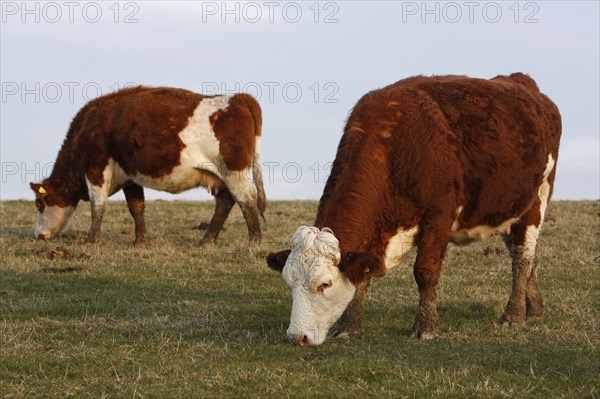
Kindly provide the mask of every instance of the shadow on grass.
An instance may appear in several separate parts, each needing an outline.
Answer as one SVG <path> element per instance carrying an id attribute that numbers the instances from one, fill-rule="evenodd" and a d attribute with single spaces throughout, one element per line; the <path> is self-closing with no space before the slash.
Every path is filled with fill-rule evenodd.
<path id="1" fill-rule="evenodd" d="M 496 308 L 494 303 L 490 302 L 457 301 L 456 301 L 446 302 L 442 305 L 438 307 L 438 311 L 442 317 L 455 321 L 489 320 L 496 318 L 495 312 Z"/>
<path id="2" fill-rule="evenodd" d="M 2 226 L 0 229 L 0 237 L 5 238 L 29 239 L 34 239 L 34 232 L 33 228 L 18 227 L 10 226 Z"/>
<path id="3" fill-rule="evenodd" d="M 0 319 L 16 322 L 38 321 L 75 328 L 83 323 L 95 328 L 118 330 L 121 335 L 128 338 L 157 336 L 170 333 L 180 334 L 185 339 L 211 339 L 222 340 L 224 336 L 232 338 L 246 337 L 251 340 L 270 341 L 281 344 L 284 332 L 282 322 L 288 317 L 281 310 L 286 307 L 275 304 L 276 299 L 220 289 L 214 286 L 199 284 L 189 289 L 155 282 L 134 282 L 106 276 L 94 276 L 87 273 L 72 273 L 46 274 L 37 272 L 19 273 L 0 270 Z"/>
<path id="4" fill-rule="evenodd" d="M 490 302 L 451 301 L 453 302 L 445 302 L 437 307 L 440 318 L 440 326 L 443 331 L 445 327 L 451 327 L 458 330 L 467 324 L 477 324 L 500 323 L 500 319 L 497 317 L 495 304 Z M 402 306 L 395 312 L 396 316 L 390 319 L 394 325 L 387 325 L 382 328 L 387 335 L 411 336 L 413 324 L 416 316 L 417 308 L 416 304 L 413 306 Z M 385 318 L 384 313 L 388 311 L 385 310 L 374 318 Z"/>
<path id="5" fill-rule="evenodd" d="M 2 226 L 0 229 L 0 238 L 24 240 L 36 241 L 34 234 L 34 226 L 25 227 L 9 226 Z M 52 243 L 82 243 L 85 239 L 87 235 L 87 231 L 74 230 L 68 229 L 52 238 Z"/>

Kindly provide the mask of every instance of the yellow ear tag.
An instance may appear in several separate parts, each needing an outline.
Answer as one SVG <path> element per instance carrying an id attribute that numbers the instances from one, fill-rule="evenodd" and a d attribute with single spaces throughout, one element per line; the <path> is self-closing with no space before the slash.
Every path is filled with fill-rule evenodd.
<path id="1" fill-rule="evenodd" d="M 47 194 L 46 190 L 42 187 L 40 187 L 38 191 L 39 194 Z"/>

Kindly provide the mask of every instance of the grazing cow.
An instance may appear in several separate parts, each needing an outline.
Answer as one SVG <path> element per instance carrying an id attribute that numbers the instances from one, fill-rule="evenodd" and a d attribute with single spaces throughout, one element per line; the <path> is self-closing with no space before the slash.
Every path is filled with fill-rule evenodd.
<path id="1" fill-rule="evenodd" d="M 248 227 L 250 240 L 257 243 L 261 237 L 259 213 L 264 214 L 265 198 L 259 162 L 259 150 L 262 120 L 260 106 L 254 98 L 246 94 L 205 96 L 182 89 L 168 88 L 152 88 L 140 86 L 126 89 L 97 98 L 85 105 L 74 118 L 58 155 L 51 175 L 40 184 L 31 183 L 39 213 L 35 234 L 39 239 L 46 239 L 60 232 L 68 222 L 80 200 L 91 201 L 92 222 L 87 241 L 93 243 L 99 240 L 101 224 L 108 197 L 123 188 L 130 212 L 135 222 L 136 243 L 143 242 L 146 235 L 143 186 L 175 194 L 202 185 L 217 199 L 215 211 L 202 243 L 215 241 L 233 205 L 239 203 Z"/>
<path id="2" fill-rule="evenodd" d="M 280 272 L 292 292 L 293 302 L 288 338 L 297 345 L 318 345 L 323 342 L 329 329 L 339 318 L 334 336 L 356 336 L 361 334 L 364 299 L 370 278 L 382 276 L 399 262 L 401 256 L 414 246 L 418 248 L 413 270 L 419 293 L 419 304 L 412 334 L 421 339 L 433 339 L 438 333 L 439 323 L 435 300 L 442 264 L 448 241 L 462 245 L 500 232 L 512 256 L 513 281 L 511 294 L 503 316 L 505 323 L 518 324 L 529 318 L 542 318 L 543 304 L 537 281 L 536 243 L 553 186 L 561 129 L 559 110 L 526 74 L 516 73 L 487 80 L 458 76 L 412 77 L 367 94 L 356 104 L 346 124 L 332 169 L 320 201 L 314 227 L 300 227 L 291 238 L 291 250 L 268 254 L 267 264 Z"/>

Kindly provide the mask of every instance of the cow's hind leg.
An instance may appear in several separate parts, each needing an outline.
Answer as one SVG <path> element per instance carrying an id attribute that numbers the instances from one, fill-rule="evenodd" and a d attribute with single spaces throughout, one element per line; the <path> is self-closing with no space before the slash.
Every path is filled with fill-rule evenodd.
<path id="1" fill-rule="evenodd" d="M 235 202 L 234 198 L 226 187 L 223 187 L 215 197 L 216 202 L 215 211 L 208 228 L 201 242 L 201 245 L 215 242 Z"/>
<path id="2" fill-rule="evenodd" d="M 505 242 L 511 254 L 513 277 L 512 292 L 502 318 L 504 323 L 510 325 L 520 324 L 527 318 L 540 320 L 543 316 L 543 300 L 537 283 L 537 241 L 541 227 L 543 223 L 547 206 L 551 195 L 555 174 L 555 160 L 550 154 L 543 176 L 543 180 L 538 190 L 538 196 L 531 208 L 516 223 L 511 226 L 510 234 L 504 237 Z"/>
<path id="3" fill-rule="evenodd" d="M 144 242 L 146 237 L 147 232 L 145 224 L 144 213 L 145 204 L 143 187 L 136 184 L 131 184 L 123 187 L 123 189 L 129 210 L 135 222 L 135 243 L 139 244 Z"/>
<path id="4" fill-rule="evenodd" d="M 541 224 L 539 216 L 539 202 L 537 202 L 533 209 L 523 216 L 520 221 L 511 226 L 510 235 L 503 236 L 512 258 L 512 271 L 513 275 L 512 292 L 502 318 L 503 322 L 510 325 L 516 325 L 524 322 L 526 318 L 543 318 L 543 299 L 538 287 L 537 276 L 537 264 L 536 246 Z"/>
<path id="5" fill-rule="evenodd" d="M 261 239 L 261 231 L 260 227 L 259 214 L 256 202 L 254 198 L 250 201 L 242 202 L 238 202 L 240 206 L 246 222 L 248 229 L 249 239 L 251 243 L 256 244 L 260 243 Z"/>
<path id="6" fill-rule="evenodd" d="M 261 233 L 259 217 L 259 213 L 257 205 L 256 193 L 253 185 L 249 177 L 248 170 L 233 173 L 231 173 L 225 178 L 225 183 L 231 194 L 240 207 L 247 224 L 250 242 L 256 244 L 260 243 L 261 237 Z"/>
<path id="7" fill-rule="evenodd" d="M 413 272 L 419 291 L 419 303 L 416 317 L 412 332 L 412 336 L 425 340 L 429 340 L 435 338 L 439 332 L 439 318 L 436 306 L 436 292 L 441 272 L 443 259 L 445 254 L 450 234 L 450 229 L 451 221 L 445 223 L 425 221 L 419 225 L 420 230 L 417 242 L 418 249 Z"/>
<path id="8" fill-rule="evenodd" d="M 354 297 L 336 324 L 333 329 L 332 336 L 335 338 L 357 338 L 362 336 L 363 332 L 364 304 L 367 294 L 369 284 L 369 280 L 360 284 L 356 288 L 356 292 Z"/>

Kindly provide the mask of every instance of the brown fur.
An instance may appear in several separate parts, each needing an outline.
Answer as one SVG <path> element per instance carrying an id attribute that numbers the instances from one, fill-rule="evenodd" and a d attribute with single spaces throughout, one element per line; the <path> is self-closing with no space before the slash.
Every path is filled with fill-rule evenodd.
<path id="1" fill-rule="evenodd" d="M 250 166 L 253 161 L 255 137 L 261 135 L 262 116 L 256 102 L 252 97 L 246 94 L 239 94 L 231 99 L 229 107 L 223 110 L 218 111 L 209 118 L 216 136 L 220 143 L 220 151 L 229 170 L 236 171 L 242 170 Z"/>
<path id="2" fill-rule="evenodd" d="M 157 179 L 170 174 L 180 162 L 180 153 L 186 147 L 178 135 L 186 126 L 195 109 L 206 96 L 182 89 L 160 87 L 156 88 L 137 86 L 100 97 L 86 104 L 73 119 L 50 176 L 40 184 L 30 185 L 36 193 L 39 208 L 43 211 L 44 205 L 75 206 L 81 200 L 90 201 L 86 178 L 95 186 L 102 186 L 104 179 L 102 174 L 111 157 L 130 176 L 140 174 Z M 219 118 L 211 118 L 224 162 L 230 171 L 239 171 L 250 166 L 255 156 L 255 138 L 261 134 L 262 119 L 260 107 L 254 98 L 246 94 L 238 94 L 231 97 L 227 108 Z M 146 234 L 143 217 L 144 199 L 142 187 L 127 183 L 124 189 L 131 213 L 136 223 L 136 241 L 143 241 Z M 199 169 L 194 180 L 199 185 L 207 187 L 212 194 L 218 195 L 225 183 L 213 173 Z M 261 176 L 255 179 L 258 196 L 257 206 L 261 213 L 265 210 L 265 198 Z M 96 240 L 99 232 L 102 215 L 94 219 L 90 238 Z M 256 220 L 252 225 L 254 239 L 260 239 L 260 230 Z M 214 241 L 219 231 L 210 231 L 206 233 Z M 46 192 L 43 196 L 38 193 L 41 186 Z M 254 174 L 260 174 L 258 167 Z"/>
<path id="3" fill-rule="evenodd" d="M 343 259 L 339 266 L 355 284 L 365 283 L 375 269 L 377 275 L 384 275 L 383 257 L 390 239 L 399 230 L 418 226 L 419 232 L 415 242 L 419 249 L 413 270 L 420 294 L 419 308 L 413 331 L 417 337 L 430 338 L 437 333 L 438 317 L 435 305 L 436 290 L 446 249 L 454 222 L 460 230 L 483 226 L 497 227 L 514 218 L 518 219 L 507 232 L 507 245 L 513 254 L 514 288 L 503 319 L 509 322 L 521 322 L 526 316 L 539 317 L 543 304 L 538 288 L 534 260 L 524 257 L 525 236 L 528 226 L 541 226 L 542 218 L 538 193 L 549 154 L 557 161 L 561 127 L 559 110 L 538 88 L 537 84 L 527 75 L 517 73 L 487 80 L 461 76 L 411 77 L 367 94 L 358 101 L 347 121 L 332 170 L 320 201 L 314 226 L 332 229 L 340 244 Z M 360 324 L 361 315 L 351 309 L 361 309 L 365 295 L 359 295 L 349 306 L 338 326 L 339 332 Z M 556 166 L 548 178 L 551 194 Z M 459 206 L 464 207 L 457 220 Z M 281 252 L 271 262 L 285 254 Z"/>
<path id="4" fill-rule="evenodd" d="M 458 205 L 464 205 L 459 221 L 461 227 L 469 228 L 481 225 L 495 226 L 513 217 L 521 217 L 536 203 L 538 190 L 549 152 L 557 160 L 561 127 L 560 116 L 556 107 L 546 96 L 529 88 L 536 84 L 523 85 L 532 79 L 521 74 L 514 74 L 509 77 L 500 77 L 490 80 L 474 79 L 460 76 L 428 77 L 413 77 L 367 94 L 357 103 L 348 120 L 332 170 L 319 205 L 315 226 L 332 228 L 339 241 L 343 252 L 362 251 L 382 256 L 388 239 L 400 228 L 408 228 L 434 218 L 444 220 L 447 228 L 453 223 Z"/>
<path id="5" fill-rule="evenodd" d="M 51 174 L 42 184 L 49 193 L 45 201 L 53 201 L 60 206 L 75 205 L 80 200 L 89 200 L 88 191 L 85 181 L 85 176 L 95 185 L 100 186 L 103 182 L 102 174 L 111 155 L 129 175 L 138 172 L 154 177 L 160 177 L 170 172 L 179 162 L 179 154 L 184 145 L 177 135 L 187 124 L 188 118 L 204 96 L 181 89 L 138 87 L 121 90 L 92 100 L 79 111 L 71 123 Z"/>

